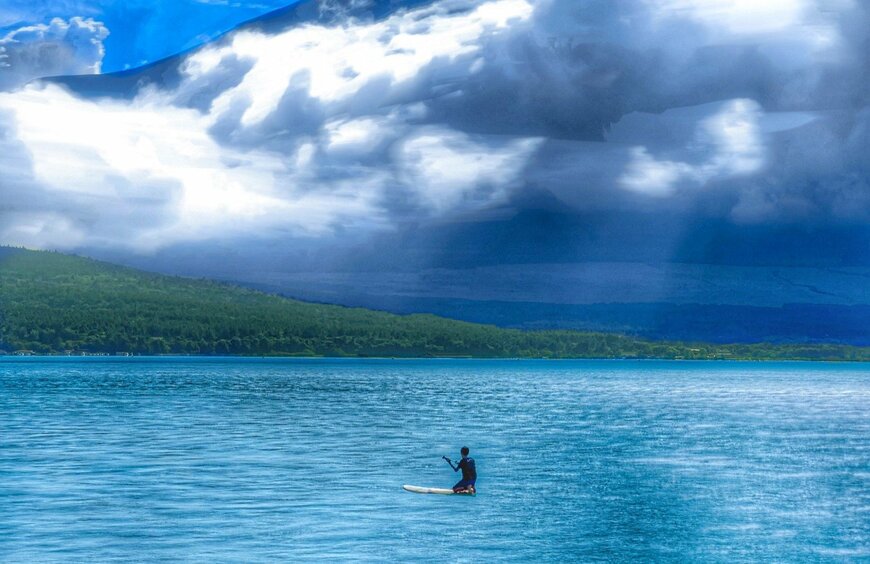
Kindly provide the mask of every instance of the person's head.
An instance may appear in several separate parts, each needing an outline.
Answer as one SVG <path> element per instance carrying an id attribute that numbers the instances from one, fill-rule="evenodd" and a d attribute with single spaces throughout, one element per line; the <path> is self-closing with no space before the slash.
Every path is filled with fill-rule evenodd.
<path id="1" fill-rule="evenodd" d="M 461 449 L 461 454 L 463 457 L 468 456 L 469 452 L 469 448 L 465 446 L 464 445 Z"/>

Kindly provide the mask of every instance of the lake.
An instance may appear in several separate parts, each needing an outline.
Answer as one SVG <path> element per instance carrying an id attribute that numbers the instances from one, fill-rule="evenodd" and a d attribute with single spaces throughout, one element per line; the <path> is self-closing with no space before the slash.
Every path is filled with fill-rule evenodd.
<path id="1" fill-rule="evenodd" d="M 853 364 L 614 361 L 375 360 L 149 358 L 7 358 L 0 360 L 0 561 L 303 561 L 307 560 L 596 561 L 851 561 L 870 558 L 870 366 Z M 479 469 L 477 497 L 420 495 L 402 491 L 402 484 L 450 487 L 458 478 L 440 456 L 458 457 L 462 445 L 468 445 Z"/>

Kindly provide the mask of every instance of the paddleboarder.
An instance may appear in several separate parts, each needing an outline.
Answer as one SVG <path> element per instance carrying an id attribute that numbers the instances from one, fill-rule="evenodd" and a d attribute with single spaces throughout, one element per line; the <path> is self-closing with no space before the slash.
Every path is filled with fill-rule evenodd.
<path id="1" fill-rule="evenodd" d="M 476 493 L 475 484 L 477 476 L 476 471 L 476 467 L 474 459 L 469 457 L 469 448 L 463 445 L 461 451 L 462 459 L 455 465 L 449 457 L 443 457 L 455 472 L 462 471 L 462 479 L 453 486 L 454 493 Z"/>

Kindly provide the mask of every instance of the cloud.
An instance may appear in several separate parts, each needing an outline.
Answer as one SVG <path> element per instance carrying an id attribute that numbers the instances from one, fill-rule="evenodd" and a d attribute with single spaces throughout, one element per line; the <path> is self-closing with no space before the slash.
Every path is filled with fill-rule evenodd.
<path id="1" fill-rule="evenodd" d="M 67 21 L 59 18 L 52 19 L 49 24 L 43 24 L 21 27 L 6 34 L 0 41 L 0 90 L 9 90 L 36 78 L 47 76 L 69 74 L 98 74 L 102 60 L 105 53 L 103 43 L 109 33 L 108 29 L 101 23 L 90 18 L 74 17 Z"/>
<path id="2" fill-rule="evenodd" d="M 767 174 L 747 177 L 741 185 L 736 202 L 729 215 L 737 222 L 760 225 L 776 221 L 784 221 L 814 225 L 833 221 L 848 224 L 864 224 L 870 217 L 870 162 L 866 149 L 870 136 L 870 107 L 856 112 L 835 112 L 821 116 L 797 128 L 775 132 L 770 155 L 773 165 L 768 167 Z"/>
<path id="3" fill-rule="evenodd" d="M 309 96 L 332 111 L 359 111 L 397 103 L 419 94 L 420 76 L 435 62 L 450 68 L 454 79 L 469 74 L 473 65 L 473 56 L 481 51 L 484 38 L 516 21 L 529 18 L 533 7 L 525 0 L 497 0 L 465 12 L 451 13 L 449 3 L 374 23 L 328 27 L 305 25 L 271 36 L 256 32 L 243 31 L 233 36 L 226 46 L 199 52 L 188 60 L 184 71 L 192 80 L 212 70 L 218 62 L 228 55 L 254 62 L 239 84 L 223 92 L 212 104 L 211 111 L 217 115 L 226 114 L 239 105 L 246 106 L 239 116 L 239 125 L 244 128 L 258 125 L 271 116 L 289 89 L 301 86 Z"/>
<path id="4" fill-rule="evenodd" d="M 448 130 L 431 128 L 422 130 L 403 141 L 398 152 L 406 183 L 414 189 L 422 202 L 435 212 L 442 212 L 459 207 L 467 209 L 497 202 L 505 198 L 513 183 L 520 178 L 520 172 L 541 140 L 534 139 L 512 141 L 499 148 L 492 142 L 475 142 L 469 136 Z"/>
<path id="5" fill-rule="evenodd" d="M 695 169 L 687 163 L 664 160 L 658 160 L 650 156 L 645 147 L 637 147 L 632 150 L 632 161 L 619 181 L 623 188 L 636 192 L 656 196 L 667 196 L 673 194 L 675 184 L 683 178 L 695 176 Z"/>
<path id="6" fill-rule="evenodd" d="M 0 105 L 14 115 L 18 127 L 17 144 L 29 154 L 31 180 L 47 207 L 60 208 L 82 221 L 68 223 L 38 237 L 34 225 L 48 224 L 58 212 L 54 208 L 28 214 L 29 226 L 24 232 L 34 234 L 20 243 L 63 246 L 68 243 L 112 244 L 122 234 L 128 246 L 145 250 L 180 240 L 196 240 L 282 226 L 313 235 L 328 230 L 333 222 L 378 215 L 371 203 L 377 192 L 362 190 L 363 182 L 352 190 L 341 182 L 318 192 L 299 190 L 295 182 L 299 175 L 276 155 L 259 151 L 240 152 L 219 145 L 207 134 L 208 118 L 191 109 L 168 107 L 160 97 L 139 97 L 134 103 L 82 100 L 55 86 L 33 87 L 10 94 L 0 94 Z M 6 233 L 22 233 L 19 228 Z M 66 236 L 53 240 L 59 232 Z"/>
<path id="7" fill-rule="evenodd" d="M 735 100 L 728 103 L 719 111 L 699 123 L 694 141 L 684 146 L 696 153 L 700 151 L 710 154 L 705 160 L 697 164 L 654 159 L 648 152 L 648 148 L 640 146 L 632 149 L 632 160 L 619 180 L 620 185 L 627 190 L 654 196 L 668 196 L 674 192 L 678 183 L 685 181 L 691 184 L 703 186 L 713 180 L 722 180 L 730 177 L 752 174 L 763 167 L 765 147 L 761 135 L 759 120 L 762 112 L 759 106 L 750 100 Z"/>
<path id="8" fill-rule="evenodd" d="M 612 2 L 608 0 L 440 0 L 415 9 L 397 8 L 381 19 L 372 16 L 392 3 L 347 1 L 316 4 L 324 9 L 291 24 L 247 26 L 164 67 L 125 77 L 131 86 L 128 98 L 106 96 L 115 77 L 94 78 L 92 93 L 55 83 L 33 84 L 0 96 L 0 149 L 6 151 L 0 190 L 11 202 L 0 212 L 2 241 L 48 246 L 117 246 L 147 251 L 184 243 L 261 236 L 278 240 L 355 240 L 410 224 L 490 217 L 494 213 L 521 213 L 528 194 L 547 193 L 569 214 L 632 214 L 636 217 L 680 216 L 688 224 L 698 215 L 736 224 L 818 223 L 868 220 L 866 147 L 870 98 L 866 86 L 870 17 L 864 4 L 838 0 Z M 16 44 L 45 44 L 63 32 L 81 72 L 98 72 L 104 28 L 91 20 L 74 19 L 50 29 L 14 32 Z"/>
<path id="9" fill-rule="evenodd" d="M 702 23 L 710 29 L 729 35 L 756 35 L 788 30 L 801 22 L 804 13 L 812 4 L 804 0 L 768 0 L 764 2 L 757 2 L 753 0 L 661 0 L 654 4 L 650 2 L 658 12 L 658 18 L 680 15 Z"/>
<path id="10" fill-rule="evenodd" d="M 388 227 L 389 194 L 401 193 L 428 213 L 443 213 L 461 200 L 485 205 L 511 185 L 534 144 L 528 140 L 492 141 L 492 155 L 486 138 L 472 140 L 459 132 L 409 123 L 420 117 L 420 110 L 398 105 L 395 99 L 426 65 L 439 58 L 452 60 L 475 53 L 483 36 L 502 31 L 514 17 L 528 17 L 532 7 L 523 1 L 502 0 L 495 5 L 452 14 L 443 6 L 430 12 L 398 15 L 378 23 L 348 23 L 342 27 L 302 26 L 273 36 L 249 32 L 238 33 L 224 46 L 202 50 L 185 61 L 182 83 L 174 90 L 144 89 L 133 100 L 85 99 L 55 85 L 34 85 L 0 96 L 0 110 L 7 114 L 15 134 L 6 141 L 10 148 L 27 155 L 28 190 L 41 196 L 24 211 L 22 203 L 5 214 L 5 241 L 41 246 L 120 245 L 147 251 L 174 243 L 273 232 L 312 238 L 346 230 L 368 231 Z M 443 166 L 441 158 L 449 159 L 451 185 L 419 176 Z M 228 69 L 239 71 L 241 81 L 227 76 L 216 82 L 221 94 L 203 92 L 216 87 L 214 78 Z M 379 97 L 360 106 L 359 98 Z"/>

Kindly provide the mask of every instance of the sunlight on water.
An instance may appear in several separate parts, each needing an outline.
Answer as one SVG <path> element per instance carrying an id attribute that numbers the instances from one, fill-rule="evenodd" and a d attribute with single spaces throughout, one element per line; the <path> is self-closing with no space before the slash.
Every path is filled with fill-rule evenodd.
<path id="1" fill-rule="evenodd" d="M 301 560 L 331 557 L 342 560 L 640 560 L 771 561 L 870 558 L 870 367 L 849 364 L 618 362 L 163 359 L 5 359 L 0 365 L 0 561 L 215 560 Z M 401 490 L 401 484 L 448 487 L 458 478 L 439 457 L 457 457 L 461 444 L 469 444 L 479 467 L 478 497 L 414 495 Z"/>

